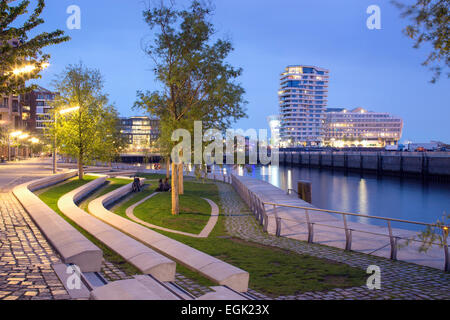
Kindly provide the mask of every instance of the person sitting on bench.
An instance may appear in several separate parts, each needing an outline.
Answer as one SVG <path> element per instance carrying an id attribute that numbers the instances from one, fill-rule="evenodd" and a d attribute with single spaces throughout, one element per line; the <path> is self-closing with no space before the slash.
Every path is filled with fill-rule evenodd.
<path id="1" fill-rule="evenodd" d="M 140 179 L 136 176 L 135 175 L 132 187 L 132 191 L 135 192 L 140 192 L 141 190 L 141 186 Z"/>
<path id="2" fill-rule="evenodd" d="M 159 184 L 157 190 L 156 188 L 156 192 L 164 192 L 164 185 L 162 179 L 159 179 Z"/>
<path id="3" fill-rule="evenodd" d="M 168 181 L 168 178 L 166 178 L 164 184 L 163 188 L 164 192 L 168 192 L 172 190 L 171 189 L 170 185 Z"/>

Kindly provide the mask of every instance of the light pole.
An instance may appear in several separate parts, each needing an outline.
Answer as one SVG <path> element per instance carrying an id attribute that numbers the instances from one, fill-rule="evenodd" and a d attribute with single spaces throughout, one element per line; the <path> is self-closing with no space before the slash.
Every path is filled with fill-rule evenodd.
<path id="1" fill-rule="evenodd" d="M 57 174 L 57 130 L 56 132 L 57 126 L 57 122 L 58 114 L 62 115 L 76 111 L 80 109 L 80 108 L 81 107 L 77 106 L 75 107 L 69 108 L 58 111 L 55 112 L 54 121 L 54 132 L 53 151 L 53 174 Z"/>

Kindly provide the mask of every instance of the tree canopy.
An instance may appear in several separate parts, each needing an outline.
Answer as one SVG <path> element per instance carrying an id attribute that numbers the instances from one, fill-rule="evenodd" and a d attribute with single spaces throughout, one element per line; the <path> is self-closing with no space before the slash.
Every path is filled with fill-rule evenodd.
<path id="1" fill-rule="evenodd" d="M 434 83 L 440 78 L 442 72 L 450 66 L 449 25 L 450 27 L 450 0 L 417 0 L 413 5 L 406 5 L 398 1 L 394 0 L 393 3 L 402 10 L 402 17 L 408 17 L 412 19 L 412 23 L 405 28 L 404 32 L 407 36 L 415 41 L 414 48 L 418 48 L 424 43 L 429 43 L 432 47 L 431 51 L 426 59 L 423 63 L 424 66 L 428 66 L 434 72 L 431 82 Z M 447 77 L 450 77 L 450 72 L 447 72 Z"/>
<path id="2" fill-rule="evenodd" d="M 233 46 L 229 40 L 215 37 L 216 31 L 209 19 L 213 13 L 211 7 L 198 1 L 193 1 L 188 9 L 179 9 L 172 5 L 167 6 L 162 4 L 144 11 L 144 18 L 153 33 L 153 40 L 146 44 L 144 50 L 154 63 L 154 74 L 162 89 L 153 91 L 138 92 L 135 107 L 144 109 L 151 115 L 160 118 L 160 136 L 159 143 L 162 154 L 168 157 L 175 143 L 171 139 L 173 131 L 177 129 L 185 129 L 193 133 L 194 129 L 194 121 L 202 121 L 204 130 L 215 128 L 224 131 L 235 121 L 245 116 L 244 90 L 236 80 L 242 73 L 242 69 L 233 67 L 225 60 L 233 50 Z M 177 188 L 177 177 L 180 167 L 172 166 L 172 213 L 177 214 L 176 204 L 178 199 Z"/>
<path id="3" fill-rule="evenodd" d="M 54 103 L 54 115 L 57 119 L 56 124 L 49 123 L 49 135 L 53 137 L 56 133 L 58 147 L 63 154 L 69 155 L 77 159 L 80 173 L 79 178 L 83 178 L 82 166 L 94 160 L 105 161 L 112 161 L 124 146 L 124 142 L 120 132 L 118 115 L 114 107 L 108 104 L 108 97 L 103 92 L 103 78 L 98 70 L 88 68 L 81 63 L 74 65 L 70 65 L 54 80 L 54 86 L 57 93 Z M 61 110 L 80 107 L 71 113 L 61 113 Z"/>
<path id="4" fill-rule="evenodd" d="M 21 1 L 16 5 L 11 5 L 11 0 L 0 0 L 0 90 L 0 94 L 8 94 L 12 93 L 16 94 L 23 93 L 33 88 L 33 86 L 27 87 L 24 84 L 27 80 L 40 78 L 40 73 L 49 61 L 50 55 L 43 52 L 43 48 L 69 40 L 70 38 L 64 35 L 64 31 L 56 30 L 52 32 L 42 32 L 30 38 L 30 34 L 35 28 L 44 23 L 44 20 L 40 17 L 44 9 L 45 5 L 44 0 L 39 0 L 36 6 L 32 12 L 28 17 L 22 17 L 29 12 L 30 0 L 25 0 Z"/>

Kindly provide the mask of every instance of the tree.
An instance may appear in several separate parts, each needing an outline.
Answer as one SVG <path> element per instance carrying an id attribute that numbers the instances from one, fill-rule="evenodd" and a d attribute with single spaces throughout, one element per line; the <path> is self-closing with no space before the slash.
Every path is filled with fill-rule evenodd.
<path id="1" fill-rule="evenodd" d="M 11 0 L 0 0 L 0 94 L 20 94 L 32 89 L 33 86 L 28 87 L 23 86 L 26 80 L 41 78 L 39 74 L 49 61 L 50 55 L 43 53 L 42 49 L 48 46 L 61 43 L 69 40 L 69 36 L 64 36 L 64 32 L 60 30 L 49 32 L 42 32 L 30 38 L 30 33 L 35 33 L 35 28 L 44 23 L 44 20 L 40 17 L 45 6 L 44 0 L 39 0 L 31 15 L 27 18 L 21 17 L 28 12 L 28 8 L 30 4 L 30 0 L 23 0 L 15 6 L 10 5 Z"/>
<path id="2" fill-rule="evenodd" d="M 449 39 L 450 11 L 450 0 L 418 0 L 414 5 L 406 5 L 394 0 L 393 2 L 398 8 L 402 10 L 402 17 L 409 17 L 414 21 L 403 30 L 407 36 L 415 41 L 414 48 L 419 48 L 422 44 L 427 42 L 432 45 L 432 49 L 427 58 L 422 64 L 429 67 L 434 73 L 431 83 L 435 83 L 444 69 L 450 66 L 450 48 Z M 450 78 L 450 71 L 446 76 Z"/>
<path id="3" fill-rule="evenodd" d="M 79 180 L 84 178 L 83 165 L 95 160 L 110 161 L 115 158 L 122 146 L 119 129 L 117 113 L 113 106 L 108 105 L 108 98 L 103 92 L 103 79 L 99 71 L 95 69 L 90 69 L 80 63 L 76 65 L 69 65 L 54 81 L 55 92 L 58 92 L 54 102 L 54 114 L 57 118 L 56 123 L 49 124 L 49 136 L 57 136 L 57 145 L 62 153 L 78 159 Z M 59 112 L 72 107 L 80 107 L 75 111 L 64 115 Z"/>
<path id="4" fill-rule="evenodd" d="M 245 90 L 234 80 L 241 75 L 243 69 L 231 67 L 225 60 L 233 48 L 230 40 L 220 39 L 213 41 L 215 30 L 209 19 L 213 12 L 210 6 L 202 4 L 198 1 L 193 1 L 188 9 L 177 9 L 173 5 L 169 6 L 161 5 L 144 11 L 144 17 L 152 32 L 156 29 L 153 41 L 147 44 L 144 50 L 153 60 L 155 65 L 154 70 L 156 78 L 164 89 L 148 92 L 138 92 L 135 107 L 142 108 L 152 115 L 157 116 L 161 122 L 160 133 L 160 145 L 162 153 L 167 159 L 175 144 L 171 139 L 173 131 L 177 129 L 186 129 L 193 133 L 194 121 L 202 121 L 204 130 L 214 128 L 223 131 L 230 127 L 231 123 L 245 116 L 243 95 Z M 178 198 L 180 171 L 179 164 L 172 163 L 172 214 L 178 214 Z"/>

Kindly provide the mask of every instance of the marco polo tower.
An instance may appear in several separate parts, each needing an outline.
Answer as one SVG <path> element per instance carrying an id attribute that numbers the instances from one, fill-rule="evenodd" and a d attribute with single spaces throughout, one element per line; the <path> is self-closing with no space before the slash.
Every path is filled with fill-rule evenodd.
<path id="1" fill-rule="evenodd" d="M 288 66 L 281 75 L 279 96 L 280 108 L 280 118 L 281 122 L 280 131 L 281 147 L 316 146 L 323 142 L 325 132 L 324 131 L 325 113 L 327 105 L 329 75 L 329 71 L 318 67 L 297 65 L 299 66 Z"/>

